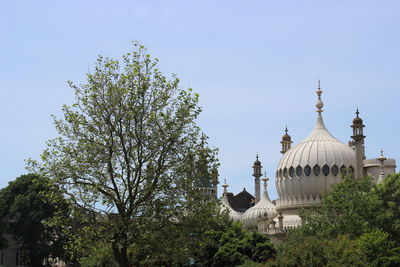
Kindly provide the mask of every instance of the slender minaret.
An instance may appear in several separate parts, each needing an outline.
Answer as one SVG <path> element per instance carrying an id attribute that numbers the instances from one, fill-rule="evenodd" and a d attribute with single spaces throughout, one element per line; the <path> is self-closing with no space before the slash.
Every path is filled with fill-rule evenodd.
<path id="1" fill-rule="evenodd" d="M 291 139 L 291 137 L 292 136 L 288 135 L 288 130 L 286 125 L 285 131 L 285 135 L 282 136 L 282 141 L 280 142 L 282 145 L 282 150 L 280 151 L 283 155 L 284 154 L 291 148 L 291 144 L 293 143 Z"/>
<path id="2" fill-rule="evenodd" d="M 253 165 L 253 175 L 255 178 L 255 201 L 257 204 L 260 199 L 260 178 L 262 175 L 261 170 L 262 168 L 261 163 L 258 158 L 258 153 L 256 156 L 256 160 Z"/>
<path id="3" fill-rule="evenodd" d="M 215 197 L 217 198 L 218 195 L 217 192 L 218 187 L 217 187 L 219 183 L 218 176 L 219 176 L 217 168 L 213 168 L 211 172 L 211 182 L 213 186 L 214 190 Z"/>
<path id="4" fill-rule="evenodd" d="M 377 183 L 379 183 L 383 182 L 385 175 L 384 167 L 384 162 L 387 158 L 384 157 L 383 153 L 383 149 L 381 149 L 381 157 L 377 159 L 380 161 L 380 172 Z"/>
<path id="5" fill-rule="evenodd" d="M 226 188 L 230 186 L 226 183 L 226 179 L 224 179 L 224 184 L 221 186 L 224 188 L 223 192 L 223 196 L 226 196 L 228 192 L 227 190 L 228 189 Z"/>
<path id="6" fill-rule="evenodd" d="M 363 134 L 363 129 L 366 125 L 363 125 L 363 121 L 359 116 L 359 112 L 357 107 L 356 114 L 356 118 L 353 119 L 353 123 L 351 126 L 353 129 L 353 135 L 350 137 L 353 139 L 356 156 L 355 177 L 357 180 L 361 179 L 365 176 L 364 169 L 363 160 L 364 162 L 365 156 L 364 141 L 365 137 Z"/>

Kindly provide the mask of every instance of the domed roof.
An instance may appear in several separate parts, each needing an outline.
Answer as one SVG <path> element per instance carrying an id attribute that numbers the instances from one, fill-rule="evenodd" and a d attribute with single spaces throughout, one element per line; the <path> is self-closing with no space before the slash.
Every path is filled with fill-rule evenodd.
<path id="1" fill-rule="evenodd" d="M 289 214 L 291 215 L 287 215 L 283 216 L 283 229 L 284 231 L 301 226 L 301 217 L 296 214 Z M 273 220 L 276 228 L 277 227 L 279 226 L 279 218 L 276 218 Z M 271 228 L 273 227 L 271 224 Z"/>
<path id="2" fill-rule="evenodd" d="M 358 124 L 362 125 L 363 124 L 363 120 L 359 117 L 359 112 L 357 107 L 356 116 L 353 120 L 353 124 Z"/>
<path id="3" fill-rule="evenodd" d="M 318 116 L 316 125 L 308 137 L 285 153 L 279 164 L 278 169 L 280 169 L 300 166 L 304 168 L 307 164 L 312 167 L 318 164 L 321 168 L 326 164 L 329 166 L 338 165 L 339 167 L 344 164 L 348 166 L 354 162 L 354 151 L 349 146 L 344 144 L 337 139 L 329 132 L 324 124 L 322 116 Z"/>
<path id="4" fill-rule="evenodd" d="M 276 217 L 278 213 L 277 213 L 275 205 L 272 203 L 269 197 L 268 193 L 266 189 L 266 180 L 264 185 L 265 189 L 262 196 L 260 201 L 254 206 L 250 208 L 244 213 L 243 218 L 244 227 L 249 228 L 257 228 L 258 222 L 260 220 L 267 220 L 271 221 Z"/>
<path id="5" fill-rule="evenodd" d="M 325 192 L 329 191 L 331 186 L 341 181 L 341 172 L 354 169 L 355 165 L 355 153 L 353 149 L 336 139 L 327 129 L 325 125 L 321 114 L 323 105 L 320 96 L 322 92 L 319 88 L 317 92 L 318 96 L 317 108 L 318 115 L 316 125 L 309 135 L 301 142 L 286 152 L 283 156 L 278 165 L 276 176 L 276 186 L 279 197 L 276 203 L 278 208 L 285 206 L 288 208 L 309 206 L 320 202 L 321 192 Z"/>
<path id="6" fill-rule="evenodd" d="M 242 213 L 238 212 L 231 207 L 227 196 L 228 194 L 227 190 L 228 184 L 226 184 L 226 178 L 225 181 L 223 185 L 221 186 L 224 188 L 223 197 L 221 201 L 220 210 L 222 212 L 228 212 L 230 218 L 235 221 L 241 221 L 242 217 Z"/>
<path id="7" fill-rule="evenodd" d="M 363 120 L 357 116 L 357 117 L 353 119 L 353 124 L 363 124 Z"/>
<path id="8" fill-rule="evenodd" d="M 291 137 L 288 133 L 288 130 L 286 126 L 285 130 L 285 134 L 282 136 L 282 140 L 291 141 Z"/>
<path id="9" fill-rule="evenodd" d="M 227 211 L 229 215 L 230 218 L 235 221 L 241 221 L 242 219 L 242 213 L 235 211 L 230 205 L 226 194 L 224 194 L 221 202 L 220 211 L 223 212 Z"/>
<path id="10" fill-rule="evenodd" d="M 260 166 L 261 164 L 261 162 L 259 160 L 258 153 L 256 156 L 256 159 L 254 163 L 254 166 Z"/>

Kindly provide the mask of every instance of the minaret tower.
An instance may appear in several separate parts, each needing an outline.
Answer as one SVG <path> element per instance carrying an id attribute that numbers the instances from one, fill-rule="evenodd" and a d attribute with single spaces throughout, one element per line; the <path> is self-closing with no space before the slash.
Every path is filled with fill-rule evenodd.
<path id="1" fill-rule="evenodd" d="M 364 141 L 365 137 L 363 134 L 363 129 L 366 125 L 363 125 L 363 121 L 359 116 L 359 112 L 357 107 L 356 114 L 356 118 L 353 119 L 353 123 L 351 126 L 353 129 L 353 135 L 350 137 L 353 139 L 356 156 L 355 179 L 359 180 L 363 178 L 365 174 L 364 173 L 364 167 L 363 162 L 365 158 L 365 154 Z"/>
<path id="2" fill-rule="evenodd" d="M 288 130 L 286 125 L 285 131 L 285 135 L 282 136 L 282 141 L 280 142 L 282 145 L 282 150 L 280 151 L 283 155 L 284 154 L 291 148 L 291 144 L 293 143 L 291 139 L 291 137 L 292 136 L 288 135 Z"/>
<path id="3" fill-rule="evenodd" d="M 262 168 L 261 163 L 258 158 L 258 153 L 256 156 L 256 160 L 253 165 L 253 175 L 255 178 L 255 201 L 257 204 L 260 199 L 260 178 L 262 175 L 261 170 Z"/>

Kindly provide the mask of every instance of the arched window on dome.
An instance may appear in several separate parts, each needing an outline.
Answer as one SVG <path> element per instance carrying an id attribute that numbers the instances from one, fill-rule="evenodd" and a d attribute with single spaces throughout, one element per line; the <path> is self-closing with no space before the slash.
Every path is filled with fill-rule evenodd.
<path id="1" fill-rule="evenodd" d="M 321 170 L 320 166 L 317 164 L 313 167 L 313 171 L 314 175 L 318 176 L 320 174 Z"/>
<path id="2" fill-rule="evenodd" d="M 345 165 L 342 165 L 340 169 L 340 175 L 343 177 L 347 175 L 347 169 Z"/>
<path id="3" fill-rule="evenodd" d="M 331 169 L 333 175 L 336 176 L 339 174 L 339 169 L 337 165 L 335 164 L 334 164 Z"/>
<path id="4" fill-rule="evenodd" d="M 326 176 L 328 176 L 330 171 L 329 166 L 326 164 L 324 164 L 322 168 L 322 173 Z"/>
<path id="5" fill-rule="evenodd" d="M 301 166 L 297 166 L 296 169 L 296 175 L 299 177 L 303 176 L 302 175 L 302 167 Z"/>
<path id="6" fill-rule="evenodd" d="M 289 176 L 293 178 L 294 176 L 294 168 L 291 166 L 289 169 Z"/>
<path id="7" fill-rule="evenodd" d="M 311 174 L 311 167 L 308 165 L 307 164 L 304 168 L 304 173 L 308 178 Z"/>
<path id="8" fill-rule="evenodd" d="M 285 167 L 283 170 L 283 174 L 285 178 L 288 178 L 287 172 L 287 168 Z"/>

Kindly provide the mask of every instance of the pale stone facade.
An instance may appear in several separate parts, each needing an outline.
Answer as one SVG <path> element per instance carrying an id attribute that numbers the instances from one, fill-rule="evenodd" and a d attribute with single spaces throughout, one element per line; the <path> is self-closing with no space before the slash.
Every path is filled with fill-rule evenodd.
<path id="1" fill-rule="evenodd" d="M 321 99 L 322 91 L 318 83 L 317 96 L 317 118 L 315 127 L 305 139 L 293 147 L 291 138 L 286 128 L 281 142 L 283 155 L 277 167 L 275 181 L 278 197 L 275 201 L 270 201 L 266 188 L 262 198 L 255 206 L 250 208 L 245 213 L 237 213 L 234 209 L 231 213 L 233 219 L 242 221 L 245 228 L 272 235 L 278 235 L 302 224 L 299 215 L 300 209 L 308 208 L 320 204 L 324 193 L 330 191 L 332 185 L 340 183 L 343 175 L 353 175 L 354 179 L 360 179 L 367 175 L 372 177 L 375 183 L 382 182 L 386 175 L 395 173 L 396 163 L 394 159 L 383 157 L 383 150 L 380 157 L 375 159 L 366 159 L 363 128 L 365 127 L 357 109 L 356 114 L 351 126 L 353 130 L 352 139 L 348 144 L 344 144 L 333 136 L 326 127 L 322 116 L 324 104 Z M 255 190 L 256 197 L 259 193 L 259 178 L 257 174 L 261 174 L 261 162 L 257 159 L 254 164 Z"/>

